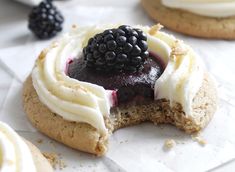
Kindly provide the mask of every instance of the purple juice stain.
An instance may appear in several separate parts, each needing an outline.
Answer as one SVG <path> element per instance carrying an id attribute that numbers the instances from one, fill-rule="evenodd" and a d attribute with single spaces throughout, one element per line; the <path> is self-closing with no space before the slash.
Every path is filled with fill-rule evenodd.
<path id="1" fill-rule="evenodd" d="M 68 71 L 69 65 L 73 62 L 73 58 L 68 58 L 66 62 L 65 68 L 64 71 L 65 74 L 68 75 Z"/>

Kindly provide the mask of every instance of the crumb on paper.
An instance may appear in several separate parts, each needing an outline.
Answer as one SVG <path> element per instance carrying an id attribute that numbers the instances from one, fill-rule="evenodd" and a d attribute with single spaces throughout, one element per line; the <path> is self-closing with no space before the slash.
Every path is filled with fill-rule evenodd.
<path id="1" fill-rule="evenodd" d="M 62 162 L 62 156 L 61 158 L 60 154 L 55 153 L 51 152 L 45 152 L 43 153 L 44 157 L 46 157 L 54 169 L 59 169 L 61 170 L 67 167 L 67 166 L 63 160 Z"/>
<path id="2" fill-rule="evenodd" d="M 175 140 L 171 139 L 167 139 L 166 141 L 165 139 L 164 148 L 168 149 L 172 149 L 176 144 Z"/>
<path id="3" fill-rule="evenodd" d="M 162 130 L 164 129 L 164 125 L 160 124 L 156 122 L 155 121 L 154 125 L 157 126 Z"/>
<path id="4" fill-rule="evenodd" d="M 43 143 L 43 139 L 39 138 L 41 139 L 37 139 L 37 143 L 42 144 Z"/>
<path id="5" fill-rule="evenodd" d="M 158 126 L 158 123 L 154 121 L 153 124 L 156 126 Z"/>
<path id="6" fill-rule="evenodd" d="M 76 29 L 78 26 L 79 25 L 73 24 L 72 27 L 74 29 Z"/>
<path id="7" fill-rule="evenodd" d="M 49 50 L 49 49 L 44 48 L 46 49 L 42 50 L 38 57 L 38 60 L 41 61 L 45 58 L 46 55 Z"/>
<path id="8" fill-rule="evenodd" d="M 58 155 L 55 153 L 49 153 L 45 152 L 43 153 L 44 157 L 48 158 L 47 159 L 53 167 L 54 169 L 57 163 L 57 159 Z"/>
<path id="9" fill-rule="evenodd" d="M 53 142 L 55 141 L 50 141 L 49 143 L 54 147 L 56 147 L 55 143 Z"/>
<path id="10" fill-rule="evenodd" d="M 197 142 L 198 143 L 202 146 L 205 146 L 207 144 L 206 140 L 202 138 L 199 134 L 195 134 L 197 135 L 191 135 L 192 140 Z"/>
<path id="11" fill-rule="evenodd" d="M 123 141 L 118 142 L 121 144 L 123 143 L 127 143 L 129 141 L 127 140 L 125 140 Z"/>
<path id="12" fill-rule="evenodd" d="M 155 24 L 157 25 L 152 26 L 149 31 L 150 36 L 151 35 L 154 35 L 164 27 L 160 24 Z"/>

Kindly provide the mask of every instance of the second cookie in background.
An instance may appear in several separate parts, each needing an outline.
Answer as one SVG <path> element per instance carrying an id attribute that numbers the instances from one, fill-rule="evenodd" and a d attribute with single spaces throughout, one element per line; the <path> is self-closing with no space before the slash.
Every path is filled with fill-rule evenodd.
<path id="1" fill-rule="evenodd" d="M 226 0 L 209 1 L 207 0 L 202 1 L 196 0 L 141 0 L 142 5 L 145 10 L 151 18 L 158 22 L 159 22 L 168 28 L 178 32 L 193 36 L 214 39 L 235 39 L 235 34 L 234 30 L 235 26 L 235 1 L 233 0 L 230 1 Z"/>

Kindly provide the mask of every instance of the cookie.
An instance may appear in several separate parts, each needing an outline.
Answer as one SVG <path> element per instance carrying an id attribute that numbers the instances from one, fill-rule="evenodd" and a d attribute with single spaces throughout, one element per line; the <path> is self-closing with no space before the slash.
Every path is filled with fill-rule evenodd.
<path id="1" fill-rule="evenodd" d="M 27 172 L 25 171 L 36 172 L 45 172 L 43 171 L 51 172 L 53 171 L 52 167 L 48 161 L 36 147 L 30 142 L 21 137 L 7 124 L 1 121 L 0 122 L 0 138 L 1 146 L 0 144 L 1 153 L 0 151 L 1 163 L 1 171 L 5 172 L 12 171 Z"/>
<path id="2" fill-rule="evenodd" d="M 235 18 L 234 16 L 225 18 L 219 18 L 207 17 L 194 14 L 183 10 L 167 8 L 161 4 L 161 0 L 141 0 L 141 3 L 143 7 L 151 18 L 156 21 L 159 22 L 166 27 L 175 31 L 189 35 L 197 37 L 209 38 L 220 39 L 226 39 L 230 40 L 235 39 Z"/>
<path id="3" fill-rule="evenodd" d="M 120 128 L 137 124 L 146 121 L 151 121 L 156 124 L 164 123 L 168 123 L 172 124 L 188 133 L 198 132 L 208 124 L 212 117 L 217 107 L 217 95 L 215 85 L 209 76 L 205 75 L 202 86 L 193 100 L 193 113 L 195 118 L 186 117 L 180 104 L 175 103 L 172 107 L 168 100 L 161 99 L 151 103 L 147 102 L 141 105 L 131 104 L 111 109 L 111 113 L 109 118 L 105 119 L 106 126 L 109 130 L 110 134 Z M 23 97 L 24 110 L 32 124 L 43 133 L 56 140 L 63 143 L 68 146 L 79 150 L 95 154 L 99 156 L 104 155 L 108 149 L 108 141 L 109 135 L 102 136 L 95 128 L 90 125 L 85 123 L 73 122 L 68 121 L 56 114 L 50 111 L 40 100 L 32 84 L 32 78 L 28 77 L 24 84 Z"/>
<path id="4" fill-rule="evenodd" d="M 32 154 L 34 163 L 36 168 L 36 171 L 39 172 L 52 172 L 54 171 L 51 165 L 47 159 L 43 156 L 39 149 L 30 142 L 26 140 L 24 140 L 28 146 Z"/>
<path id="5" fill-rule="evenodd" d="M 31 76 L 26 81 L 24 85 L 24 91 L 23 97 L 24 109 L 28 117 L 33 124 L 37 128 L 42 132 L 50 137 L 71 147 L 83 151 L 93 153 L 99 155 L 103 155 L 107 150 L 107 144 L 108 136 L 103 136 L 94 128 L 90 125 L 85 123 L 81 123 L 71 122 L 63 119 L 63 118 L 52 112 L 43 104 L 41 102 L 33 86 Z"/>
<path id="6" fill-rule="evenodd" d="M 194 52 L 190 47 L 172 36 L 160 31 L 161 25 L 151 27 L 143 26 L 136 28 L 126 25 L 120 26 L 102 26 L 74 28 L 70 34 L 65 34 L 61 39 L 42 51 L 37 60 L 31 74 L 24 83 L 23 98 L 24 109 L 30 121 L 44 134 L 75 149 L 95 154 L 99 156 L 104 155 L 107 151 L 109 138 L 112 133 L 120 128 L 137 124 L 146 121 L 151 121 L 156 124 L 163 123 L 168 123 L 172 124 L 188 133 L 193 133 L 202 130 L 209 122 L 217 107 L 217 98 L 216 89 L 213 82 Z M 132 72 L 124 71 L 118 72 L 111 69 L 119 69 L 125 67 L 129 67 L 124 70 L 132 70 Z M 100 67 L 107 67 L 106 71 Z"/>

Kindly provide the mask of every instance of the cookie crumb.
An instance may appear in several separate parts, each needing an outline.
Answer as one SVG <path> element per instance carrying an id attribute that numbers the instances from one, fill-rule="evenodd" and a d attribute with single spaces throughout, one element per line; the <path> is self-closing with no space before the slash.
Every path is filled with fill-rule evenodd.
<path id="1" fill-rule="evenodd" d="M 127 140 L 123 140 L 125 141 L 120 141 L 119 144 L 127 143 L 129 141 Z"/>
<path id="2" fill-rule="evenodd" d="M 153 125 L 158 126 L 160 126 L 158 122 L 154 121 L 153 120 Z"/>
<path id="3" fill-rule="evenodd" d="M 57 41 L 53 41 L 55 42 L 52 42 L 51 46 L 52 48 L 56 48 L 57 47 L 59 43 Z"/>
<path id="4" fill-rule="evenodd" d="M 56 146 L 54 142 L 55 141 L 51 141 L 49 142 L 55 149 Z"/>
<path id="5" fill-rule="evenodd" d="M 41 52 L 38 57 L 39 62 L 40 61 L 44 60 L 44 57 L 45 59 L 47 52 L 48 54 L 49 49 L 47 48 L 46 48 L 42 51 Z"/>
<path id="6" fill-rule="evenodd" d="M 43 144 L 43 139 L 37 139 L 37 143 L 41 144 L 42 142 Z"/>
<path id="7" fill-rule="evenodd" d="M 75 24 L 73 24 L 72 27 L 74 29 L 76 29 L 78 26 Z"/>
<path id="8" fill-rule="evenodd" d="M 151 35 L 154 35 L 164 27 L 162 25 L 158 23 L 158 24 L 151 27 L 149 31 L 150 36 Z"/>
<path id="9" fill-rule="evenodd" d="M 57 160 L 58 156 L 56 153 L 50 153 L 44 152 L 43 154 L 53 167 L 54 169 L 56 165 L 57 164 Z"/>
<path id="10" fill-rule="evenodd" d="M 202 137 L 197 134 L 195 135 L 191 135 L 192 140 L 195 141 L 201 145 L 201 146 L 205 146 L 207 144 L 206 140 L 202 138 Z"/>
<path id="11" fill-rule="evenodd" d="M 67 167 L 67 166 L 64 161 L 60 160 L 60 162 L 61 162 L 59 166 L 60 170 L 61 170 Z"/>
<path id="12" fill-rule="evenodd" d="M 179 56 L 186 55 L 188 51 L 188 50 L 184 45 L 182 41 L 178 40 L 176 40 L 174 46 L 172 48 L 171 56 Z"/>
<path id="13" fill-rule="evenodd" d="M 171 139 L 167 139 L 166 141 L 165 139 L 164 148 L 168 149 L 172 149 L 176 144 L 175 140 Z"/>
<path id="14" fill-rule="evenodd" d="M 61 170 L 67 167 L 67 166 L 63 160 L 62 162 L 62 157 L 59 156 L 61 155 L 56 153 L 50 152 L 45 152 L 43 153 L 44 157 L 46 157 L 54 169 L 60 168 L 59 169 Z"/>

